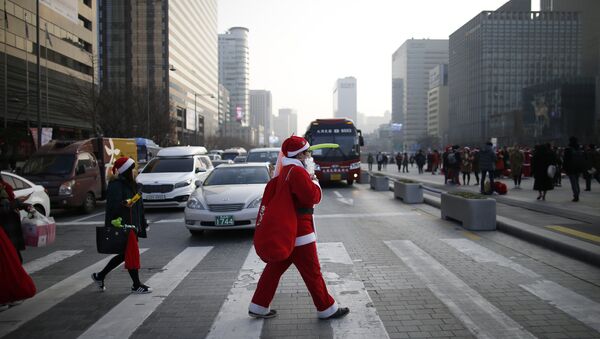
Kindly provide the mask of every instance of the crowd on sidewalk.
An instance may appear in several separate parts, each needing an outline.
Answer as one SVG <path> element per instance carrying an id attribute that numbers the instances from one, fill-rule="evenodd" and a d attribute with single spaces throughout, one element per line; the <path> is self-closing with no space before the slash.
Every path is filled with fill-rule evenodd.
<path id="1" fill-rule="evenodd" d="M 420 150 L 413 154 L 398 152 L 395 156 L 381 152 L 374 155 L 370 152 L 367 157 L 368 168 L 371 172 L 376 161 L 378 171 L 385 170 L 388 163 L 396 163 L 399 172 L 408 174 L 408 164 L 412 167 L 416 164 L 419 174 L 430 173 L 434 175 L 439 173 L 444 175 L 444 184 L 461 185 L 470 185 L 473 180 L 475 185 L 479 186 L 481 194 L 493 194 L 495 185 L 494 179 L 501 178 L 512 178 L 514 185 L 513 189 L 521 189 L 521 181 L 523 177 L 534 177 L 533 189 L 538 192 L 537 200 L 545 200 L 547 192 L 561 186 L 563 173 L 569 180 L 573 193 L 573 201 L 578 202 L 581 194 L 579 178 L 583 177 L 585 181 L 585 191 L 591 191 L 591 185 L 594 180 L 600 183 L 600 149 L 593 144 L 580 145 L 576 137 L 571 137 L 566 147 L 555 146 L 547 143 L 535 145 L 533 148 L 516 145 L 512 147 L 496 147 L 489 141 L 481 147 L 475 147 L 454 145 L 448 146 L 440 152 L 436 149 Z"/>

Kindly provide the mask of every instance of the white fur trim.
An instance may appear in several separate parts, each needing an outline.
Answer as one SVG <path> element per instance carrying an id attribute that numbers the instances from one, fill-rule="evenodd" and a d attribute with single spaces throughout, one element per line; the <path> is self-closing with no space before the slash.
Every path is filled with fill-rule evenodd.
<path id="1" fill-rule="evenodd" d="M 304 245 L 314 242 L 316 242 L 316 235 L 313 231 L 312 233 L 305 235 L 297 237 L 296 238 L 295 243 L 295 247 L 303 246 Z"/>
<path id="2" fill-rule="evenodd" d="M 320 185 L 318 180 L 315 179 L 314 181 L 313 179 L 313 183 L 319 188 L 320 192 L 320 200 L 315 204 L 319 204 L 322 200 L 323 196 L 322 189 Z"/>
<path id="3" fill-rule="evenodd" d="M 293 157 L 302 152 L 306 150 L 310 147 L 310 145 L 307 141 L 306 144 L 300 149 L 296 151 L 288 151 L 287 153 L 287 157 Z"/>
<path id="4" fill-rule="evenodd" d="M 298 166 L 304 168 L 304 167 L 303 163 L 299 160 L 294 158 L 283 157 L 282 159 L 282 163 L 284 167 L 289 165 L 293 165 Z"/>
<path id="5" fill-rule="evenodd" d="M 265 307 L 252 303 L 250 303 L 249 307 L 249 311 L 256 314 L 266 315 L 267 314 L 270 312 L 270 307 Z"/>
<path id="6" fill-rule="evenodd" d="M 338 309 L 339 308 L 337 302 L 333 301 L 335 302 L 328 308 L 322 311 L 316 312 L 318 313 L 318 317 L 322 319 L 326 318 L 334 314 Z"/>
<path id="7" fill-rule="evenodd" d="M 133 159 L 129 158 L 128 158 L 124 164 L 119 168 L 117 170 L 119 174 L 123 174 L 126 171 L 132 166 L 136 163 L 135 162 Z"/>

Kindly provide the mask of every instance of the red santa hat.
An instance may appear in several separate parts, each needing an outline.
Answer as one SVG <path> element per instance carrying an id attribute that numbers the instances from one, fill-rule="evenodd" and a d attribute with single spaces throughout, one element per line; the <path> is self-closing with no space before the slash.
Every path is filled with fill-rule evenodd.
<path id="1" fill-rule="evenodd" d="M 113 166 L 113 170 L 116 174 L 117 171 L 120 174 L 122 174 L 135 165 L 135 161 L 133 159 L 126 157 L 121 157 L 115 161 Z"/>
<path id="2" fill-rule="evenodd" d="M 302 152 L 308 149 L 310 145 L 304 138 L 296 136 L 291 136 L 283 142 L 281 149 L 285 157 L 293 157 Z"/>

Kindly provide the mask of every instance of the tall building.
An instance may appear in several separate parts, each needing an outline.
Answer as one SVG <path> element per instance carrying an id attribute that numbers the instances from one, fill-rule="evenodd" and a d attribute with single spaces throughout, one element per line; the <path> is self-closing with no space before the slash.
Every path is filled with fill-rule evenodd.
<path id="1" fill-rule="evenodd" d="M 450 93 L 450 140 L 454 143 L 478 145 L 493 137 L 498 139 L 498 143 L 506 145 L 514 143 L 514 122 L 522 107 L 522 90 L 527 87 L 556 79 L 561 79 L 579 75 L 580 65 L 580 25 L 579 14 L 572 12 L 532 12 L 530 5 L 523 11 L 504 11 L 503 8 L 513 8 L 507 4 L 496 11 L 485 11 L 480 13 L 450 36 L 450 60 L 449 65 Z M 518 9 L 522 10 L 523 1 L 514 0 L 508 3 L 519 4 Z"/>
<path id="2" fill-rule="evenodd" d="M 304 130 L 298 131 L 297 118 L 298 116 L 296 110 L 289 108 L 283 108 L 278 110 L 278 116 L 274 120 L 274 132 L 277 137 L 282 141 L 284 140 L 293 134 L 296 135 L 304 135 Z"/>
<path id="3" fill-rule="evenodd" d="M 448 76 L 448 64 L 440 64 L 430 70 L 429 74 L 430 78 L 429 82 L 428 101 L 427 134 L 431 137 L 437 138 L 437 140 L 441 145 L 445 145 L 448 141 L 448 134 L 449 99 Z"/>
<path id="4" fill-rule="evenodd" d="M 126 92 L 125 101 L 132 101 L 132 109 L 146 111 L 148 125 L 141 121 L 142 128 L 135 132 L 146 134 L 151 138 L 169 128 L 152 123 L 155 119 L 152 114 L 159 116 L 167 114 L 175 121 L 170 141 L 181 144 L 203 144 L 206 136 L 215 136 L 218 126 L 218 100 L 219 95 L 218 78 L 217 0 L 202 1 L 186 0 L 171 1 L 165 0 L 99 0 L 100 62 L 102 87 L 106 90 L 111 89 Z M 135 105 L 136 101 L 144 102 L 145 96 L 145 104 Z"/>
<path id="5" fill-rule="evenodd" d="M 357 121 L 357 82 L 355 77 L 345 77 L 337 80 L 333 90 L 333 114 L 335 118 L 348 118 L 355 122 Z"/>
<path id="6" fill-rule="evenodd" d="M 429 71 L 438 64 L 448 63 L 448 40 L 420 39 L 411 39 L 404 42 L 392 56 L 392 102 L 393 108 L 392 117 L 393 123 L 402 125 L 398 139 L 394 135 L 395 143 L 394 148 L 414 151 L 419 148 L 419 142 L 427 136 L 427 115 L 429 83 Z"/>
<path id="7" fill-rule="evenodd" d="M 249 29 L 242 27 L 232 27 L 226 33 L 218 35 L 219 57 L 219 83 L 223 84 L 229 92 L 230 96 L 230 111 L 225 116 L 225 122 L 222 128 L 224 136 L 241 138 L 245 135 L 249 135 L 248 131 L 242 132 L 247 129 L 251 121 L 249 109 L 249 56 L 248 37 Z M 251 143 L 248 139 L 243 141 Z"/>
<path id="8" fill-rule="evenodd" d="M 263 131 L 262 133 L 259 133 L 258 140 L 258 145 L 269 145 L 269 137 L 272 131 L 272 96 L 270 91 L 264 90 L 250 90 L 250 104 L 251 126 Z"/>
<path id="9" fill-rule="evenodd" d="M 95 56 L 97 43 L 96 18 L 96 0 L 90 0 L 59 3 L 48 0 L 40 0 L 40 72 L 39 76 L 41 96 L 39 108 L 41 124 L 46 130 L 48 138 L 79 138 L 89 135 L 92 131 L 94 121 L 90 111 L 84 109 L 84 105 L 93 92 L 95 76 Z M 20 157 L 26 157 L 34 151 L 34 141 L 36 133 L 30 134 L 28 128 L 34 128 L 38 126 L 37 82 L 38 78 L 36 56 L 38 45 L 36 41 L 36 0 L 8 0 L 0 2 L 0 104 L 0 138 L 2 147 L 16 147 L 12 152 L 4 148 L 1 153 L 13 152 Z"/>

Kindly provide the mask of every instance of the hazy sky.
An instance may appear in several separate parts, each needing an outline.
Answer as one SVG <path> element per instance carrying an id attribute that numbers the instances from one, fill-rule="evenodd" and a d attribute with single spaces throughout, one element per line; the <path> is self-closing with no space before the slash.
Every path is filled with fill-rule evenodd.
<path id="1" fill-rule="evenodd" d="M 347 76 L 357 77 L 357 99 L 358 111 L 368 115 L 382 115 L 387 110 L 391 110 L 391 56 L 404 41 L 411 38 L 447 39 L 449 35 L 481 11 L 496 9 L 508 0 L 218 0 L 219 33 L 225 32 L 229 27 L 242 26 L 249 28 L 250 64 L 250 79 L 251 89 L 266 89 L 272 92 L 274 114 L 279 108 L 288 107 L 296 109 L 299 115 L 299 129 L 302 133 L 312 119 L 332 117 L 332 92 L 335 79 Z"/>

